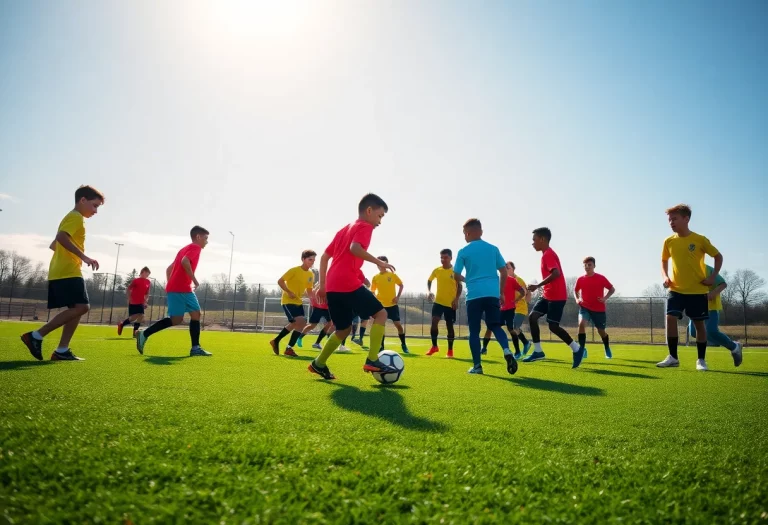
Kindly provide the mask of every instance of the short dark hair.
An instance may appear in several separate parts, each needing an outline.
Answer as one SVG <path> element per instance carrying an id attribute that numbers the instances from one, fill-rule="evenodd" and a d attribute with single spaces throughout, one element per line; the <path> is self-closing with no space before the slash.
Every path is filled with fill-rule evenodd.
<path id="1" fill-rule="evenodd" d="M 691 217 L 692 213 L 691 207 L 683 203 L 671 207 L 666 210 L 666 214 L 669 215 L 675 213 L 680 215 L 684 217 Z"/>
<path id="2" fill-rule="evenodd" d="M 583 259 L 583 264 L 585 264 L 589 262 L 591 262 L 594 264 L 596 263 L 595 258 L 591 256 L 589 256 Z"/>
<path id="3" fill-rule="evenodd" d="M 541 228 L 536 228 L 532 233 L 537 236 L 546 239 L 548 243 L 551 239 L 552 235 L 550 229 L 546 227 L 539 227 Z"/>
<path id="4" fill-rule="evenodd" d="M 452 250 L 450 249 L 444 249 L 440 251 L 440 255 L 447 255 L 450 257 L 452 257 Z"/>
<path id="5" fill-rule="evenodd" d="M 141 269 L 140 273 L 146 272 L 151 274 L 151 272 L 149 268 L 145 266 Z"/>
<path id="6" fill-rule="evenodd" d="M 378 208 L 383 208 L 385 212 L 388 212 L 388 207 L 385 201 L 381 198 L 373 193 L 369 193 L 364 196 L 360 201 L 358 207 L 359 213 L 363 213 L 367 208 L 371 207 L 375 209 Z"/>
<path id="7" fill-rule="evenodd" d="M 476 218 L 471 218 L 465 222 L 463 226 L 463 228 L 471 228 L 482 229 L 482 225 L 480 220 Z"/>
<path id="8" fill-rule="evenodd" d="M 209 231 L 202 227 L 198 225 L 195 225 L 190 231 L 190 236 L 194 241 L 194 238 L 198 235 L 209 235 Z"/>
<path id="9" fill-rule="evenodd" d="M 515 264 L 511 261 L 507 261 L 507 265 L 508 264 L 514 269 L 516 269 Z"/>
<path id="10" fill-rule="evenodd" d="M 99 200 L 103 203 L 105 200 L 103 193 L 93 187 L 89 185 L 82 185 L 75 191 L 75 203 L 78 203 L 82 198 L 86 198 L 86 200 Z"/>
<path id="11" fill-rule="evenodd" d="M 317 255 L 315 251 L 311 250 L 304 250 L 301 255 L 302 260 L 306 259 L 307 258 L 312 257 Z"/>
<path id="12" fill-rule="evenodd" d="M 388 259 L 387 257 L 382 255 L 383 256 L 378 256 L 377 258 L 382 261 L 388 263 Z"/>

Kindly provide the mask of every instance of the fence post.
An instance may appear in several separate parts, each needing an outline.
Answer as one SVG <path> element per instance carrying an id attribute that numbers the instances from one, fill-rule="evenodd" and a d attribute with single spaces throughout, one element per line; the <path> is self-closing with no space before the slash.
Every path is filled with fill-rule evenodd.
<path id="1" fill-rule="evenodd" d="M 106 276 L 109 274 L 104 274 L 105 276 L 104 284 L 103 289 L 103 294 L 101 306 L 101 309 L 100 324 L 103 324 L 103 318 L 105 302 L 106 293 L 107 281 L 108 277 Z"/>
<path id="2" fill-rule="evenodd" d="M 745 303 L 743 306 L 744 328 L 744 345 L 748 345 L 748 340 L 747 319 L 747 306 Z"/>
<path id="3" fill-rule="evenodd" d="M 650 326 L 650 341 L 652 345 L 653 343 L 653 299 L 654 298 L 650 297 L 648 298 L 649 302 L 649 306 Z"/>
<path id="4" fill-rule="evenodd" d="M 235 314 L 236 302 L 237 282 L 236 282 L 233 289 L 232 313 L 231 326 L 231 331 L 234 331 L 234 324 Z"/>
<path id="5" fill-rule="evenodd" d="M 261 284 L 258 284 L 257 298 L 256 303 L 256 329 L 258 332 L 258 325 L 259 327 L 258 319 L 259 307 L 261 296 Z M 262 329 L 264 324 L 262 318 Z"/>
<path id="6" fill-rule="evenodd" d="M 110 326 L 112 323 L 113 314 L 114 300 L 116 284 L 116 279 L 117 275 L 115 274 L 113 277 L 113 282 L 110 310 L 109 321 Z"/>
<path id="7" fill-rule="evenodd" d="M 205 326 L 206 308 L 208 291 L 211 285 L 207 285 L 205 291 L 202 309 L 203 309 L 203 315 L 202 320 L 201 327 Z"/>
<path id="8" fill-rule="evenodd" d="M 155 292 L 156 279 L 153 278 L 152 282 L 151 297 L 152 305 L 151 303 L 150 308 L 149 322 L 148 324 L 152 322 L 153 316 L 153 310 L 154 306 L 155 298 L 154 294 Z"/>

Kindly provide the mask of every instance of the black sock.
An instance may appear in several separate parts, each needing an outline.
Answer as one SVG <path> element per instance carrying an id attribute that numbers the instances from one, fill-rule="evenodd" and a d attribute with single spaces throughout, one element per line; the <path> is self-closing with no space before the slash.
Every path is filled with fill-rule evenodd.
<path id="1" fill-rule="evenodd" d="M 513 331 L 512 336 L 512 340 L 515 351 L 515 353 L 520 353 L 519 338 Z"/>
<path id="2" fill-rule="evenodd" d="M 288 346 L 292 348 L 295 345 L 301 334 L 301 332 L 294 330 L 291 334 L 291 335 Z"/>
<path id="3" fill-rule="evenodd" d="M 438 330 L 437 328 L 432 328 L 430 331 L 431 340 L 432 342 L 432 346 L 435 347 L 437 346 Z"/>
<path id="4" fill-rule="evenodd" d="M 531 339 L 534 344 L 540 342 L 540 328 L 538 324 L 538 318 L 535 319 L 529 318 L 529 324 L 531 335 Z"/>
<path id="5" fill-rule="evenodd" d="M 607 333 L 606 336 L 602 338 L 602 340 L 604 344 L 605 349 L 608 350 L 609 348 L 609 337 Z"/>
<path id="6" fill-rule="evenodd" d="M 707 345 L 707 341 L 701 342 L 696 341 L 697 347 L 698 359 L 700 359 L 704 360 L 706 356 Z"/>
<path id="7" fill-rule="evenodd" d="M 382 340 L 381 344 L 380 351 L 385 349 L 384 343 L 385 339 L 385 336 L 382 336 Z"/>
<path id="8" fill-rule="evenodd" d="M 342 340 L 341 345 L 342 346 L 344 346 L 346 342 L 347 337 L 346 339 L 346 337 Z"/>
<path id="9" fill-rule="evenodd" d="M 359 332 L 360 336 L 358 337 L 362 340 L 363 336 L 364 337 L 366 329 L 364 326 L 361 326 Z"/>
<path id="10" fill-rule="evenodd" d="M 550 322 L 549 327 L 550 331 L 559 337 L 566 345 L 570 345 L 573 341 L 572 337 L 571 337 L 566 330 L 561 327 L 558 323 L 554 323 Z"/>
<path id="11" fill-rule="evenodd" d="M 483 342 L 482 349 L 486 350 L 491 339 L 489 338 L 483 338 Z"/>
<path id="12" fill-rule="evenodd" d="M 275 339 L 276 343 L 280 344 L 279 343 L 282 339 L 290 333 L 291 332 L 284 327 L 279 334 Z"/>
<path id="13" fill-rule="evenodd" d="M 525 345 L 526 344 L 528 344 L 528 340 L 527 339 L 522 332 L 518 335 L 520 341 Z"/>
<path id="14" fill-rule="evenodd" d="M 191 320 L 189 324 L 189 329 L 191 341 L 193 347 L 199 346 L 200 332 L 200 320 Z"/>
<path id="15" fill-rule="evenodd" d="M 579 333 L 578 336 L 579 347 L 584 348 L 586 344 L 586 333 Z"/>
<path id="16" fill-rule="evenodd" d="M 133 322 L 133 327 L 135 331 L 138 331 L 140 327 L 140 323 L 139 322 L 135 322 L 134 324 Z"/>
<path id="17" fill-rule="evenodd" d="M 173 326 L 172 322 L 170 317 L 165 317 L 167 318 L 162 319 L 151 325 L 148 329 L 143 332 L 145 338 L 147 338 L 155 333 L 170 327 Z"/>
<path id="18" fill-rule="evenodd" d="M 129 318 L 126 318 L 121 324 L 122 327 L 124 327 L 131 323 Z"/>
<path id="19" fill-rule="evenodd" d="M 669 351 L 669 355 L 676 359 L 678 358 L 678 344 L 679 338 L 676 336 L 672 337 L 668 335 L 667 342 Z"/>
<path id="20" fill-rule="evenodd" d="M 317 337 L 316 344 L 320 344 L 323 339 L 325 336 L 326 335 L 324 330 L 321 330 Z"/>
<path id="21" fill-rule="evenodd" d="M 404 333 L 400 334 L 399 335 L 400 340 L 403 346 L 404 345 L 406 344 L 406 337 Z"/>
<path id="22" fill-rule="evenodd" d="M 447 333 L 448 349 L 453 351 L 453 347 L 455 336 L 454 326 L 453 323 L 446 323 L 447 327 Z M 435 339 L 436 341 L 436 336 Z"/>

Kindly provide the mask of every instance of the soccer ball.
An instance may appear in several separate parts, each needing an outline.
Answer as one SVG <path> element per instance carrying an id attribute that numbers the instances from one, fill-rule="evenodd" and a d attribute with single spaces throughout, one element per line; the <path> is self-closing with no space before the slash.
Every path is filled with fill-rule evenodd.
<path id="1" fill-rule="evenodd" d="M 376 380 L 383 384 L 392 384 L 397 382 L 401 378 L 404 371 L 405 364 L 403 359 L 397 352 L 390 350 L 383 350 L 378 355 L 379 360 L 384 364 L 394 367 L 397 371 L 383 374 L 374 371 L 372 374 Z"/>

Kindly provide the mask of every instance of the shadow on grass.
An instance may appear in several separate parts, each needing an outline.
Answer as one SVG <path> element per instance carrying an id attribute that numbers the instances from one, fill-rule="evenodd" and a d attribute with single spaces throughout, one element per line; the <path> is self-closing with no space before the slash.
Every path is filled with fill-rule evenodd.
<path id="1" fill-rule="evenodd" d="M 604 366 L 623 367 L 628 368 L 647 369 L 650 367 L 628 364 L 622 364 L 614 359 L 613 361 L 609 360 L 602 361 L 590 360 L 586 360 L 582 361 L 582 364 L 586 364 L 600 366 Z"/>
<path id="2" fill-rule="evenodd" d="M 599 375 L 614 377 L 639 378 L 637 379 L 660 379 L 660 377 L 643 374 L 628 372 L 624 372 L 611 370 L 593 369 L 583 368 L 583 365 L 581 368 L 583 371 Z"/>
<path id="3" fill-rule="evenodd" d="M 0 362 L 0 371 L 5 371 L 30 369 L 33 368 L 46 365 L 54 364 L 55 363 L 49 360 L 39 361 L 29 359 L 31 360 L 4 361 Z"/>
<path id="4" fill-rule="evenodd" d="M 189 358 L 189 356 L 178 356 L 174 357 L 164 356 L 145 356 L 144 361 L 149 364 L 158 365 L 172 365 L 179 361 L 184 360 Z"/>
<path id="5" fill-rule="evenodd" d="M 513 383 L 518 386 L 534 389 L 573 395 L 596 396 L 604 396 L 605 392 L 602 388 L 583 386 L 543 379 L 523 377 L 496 376 L 485 374 L 486 377 L 507 381 Z"/>
<path id="6" fill-rule="evenodd" d="M 737 375 L 743 375 L 759 377 L 768 377 L 768 372 L 757 372 L 739 371 L 733 370 L 735 371 L 715 370 L 709 369 L 708 373 L 728 374 Z"/>
<path id="7" fill-rule="evenodd" d="M 665 357 L 666 354 L 660 353 L 659 355 L 661 356 L 660 359 L 652 360 L 647 360 L 625 359 L 619 359 L 619 361 L 631 362 L 636 363 L 650 364 L 654 365 Z"/>
<path id="8" fill-rule="evenodd" d="M 500 361 L 492 359 L 487 359 L 483 356 L 482 363 L 485 364 L 498 364 L 501 362 Z M 471 358 L 451 358 L 451 360 L 460 362 L 473 363 L 473 359 Z"/>
<path id="9" fill-rule="evenodd" d="M 293 356 L 286 356 L 282 356 L 285 357 L 291 360 L 300 361 L 311 361 L 315 359 L 314 357 L 310 356 L 301 355 Z"/>
<path id="10" fill-rule="evenodd" d="M 339 408 L 364 415 L 381 419 L 398 426 L 413 430 L 444 433 L 450 429 L 447 425 L 414 415 L 409 412 L 402 397 L 396 390 L 405 390 L 410 387 L 403 385 L 376 385 L 373 391 L 362 390 L 353 386 L 329 382 L 335 389 L 331 394 L 331 399 Z"/>
<path id="11" fill-rule="evenodd" d="M 121 337 L 117 336 L 119 337 L 107 337 L 102 340 L 111 341 L 133 341 L 135 345 L 135 339 L 131 337 Z"/>

